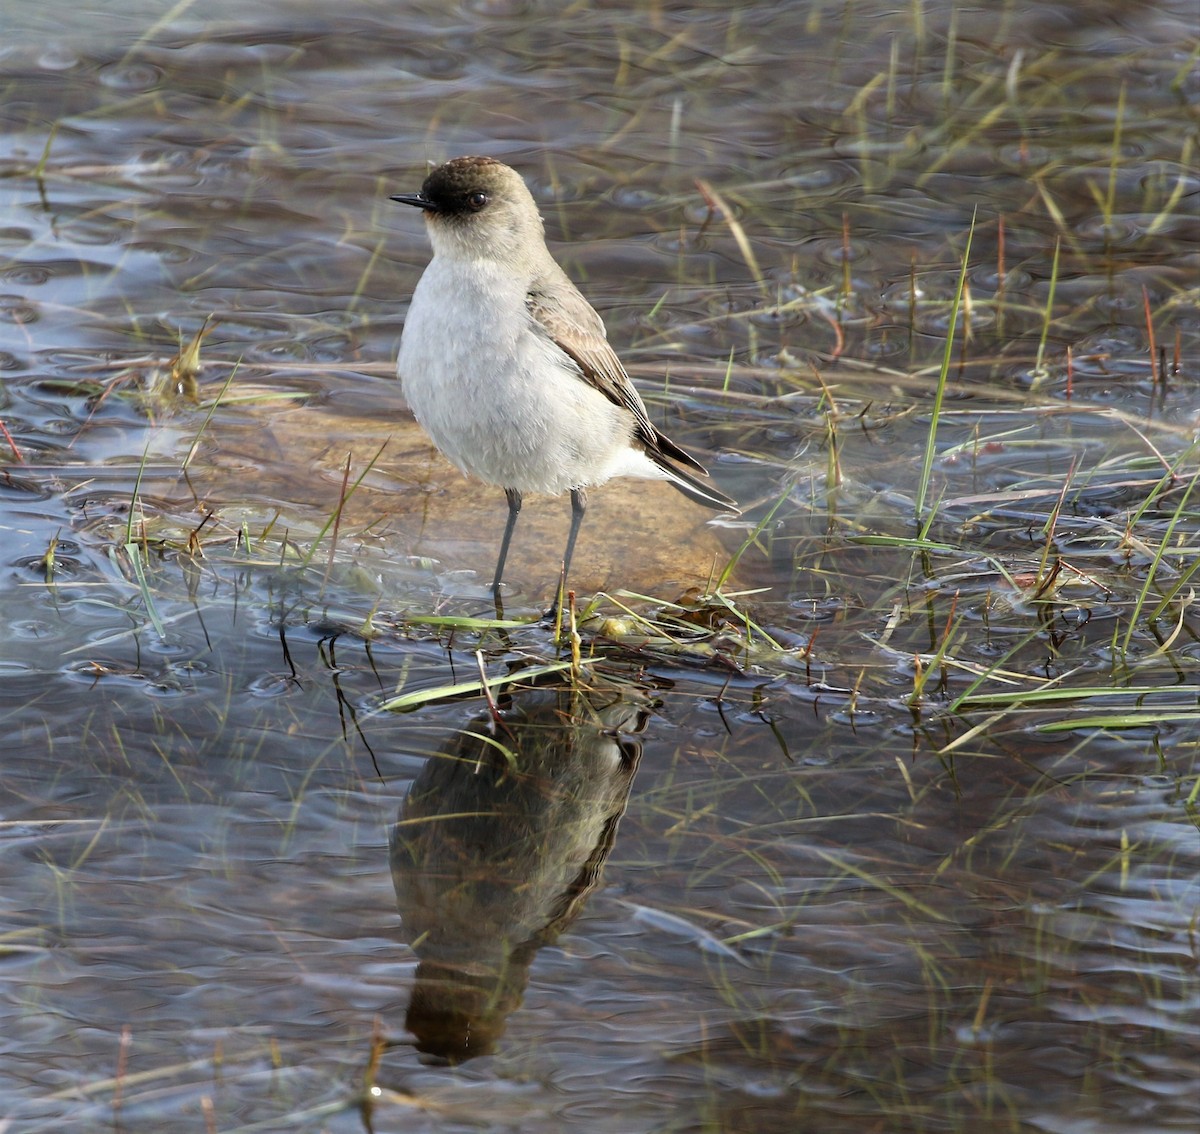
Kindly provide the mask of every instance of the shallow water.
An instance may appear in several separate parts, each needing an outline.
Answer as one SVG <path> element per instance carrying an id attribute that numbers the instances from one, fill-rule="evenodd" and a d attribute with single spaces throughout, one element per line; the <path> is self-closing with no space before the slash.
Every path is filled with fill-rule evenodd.
<path id="1" fill-rule="evenodd" d="M 85 17 L 48 3 L 5 11 L 0 198 L 0 523 L 0 1126 L 20 1130 L 1090 1131 L 1195 1130 L 1200 1039 L 1196 630 L 1187 569 L 1195 558 L 1196 297 L 1195 14 L 1187 3 L 1014 6 L 615 3 L 567 8 L 483 1 L 456 5 L 138 3 Z M 542 205 L 553 248 L 596 304 L 663 429 L 703 457 L 747 514 L 711 523 L 665 490 L 614 484 L 594 493 L 573 582 L 600 613 L 582 625 L 586 680 L 504 684 L 511 671 L 559 657 L 544 609 L 567 520 L 564 501 L 530 501 L 518 530 L 504 628 L 480 624 L 503 507 L 499 492 L 473 489 L 423 444 L 390 377 L 406 299 L 428 254 L 418 220 L 386 200 L 419 184 L 426 159 L 485 151 L 522 169 Z M 195 401 L 170 394 L 165 362 L 210 317 Z M 393 698 L 475 679 L 484 665 L 501 723 L 475 694 L 395 712 Z M 920 469 L 935 411 L 938 449 L 923 510 Z M 932 401 L 952 323 L 951 381 L 940 409 Z M 720 601 L 700 597 L 735 555 Z M 964 300 L 953 303 L 969 231 Z"/>

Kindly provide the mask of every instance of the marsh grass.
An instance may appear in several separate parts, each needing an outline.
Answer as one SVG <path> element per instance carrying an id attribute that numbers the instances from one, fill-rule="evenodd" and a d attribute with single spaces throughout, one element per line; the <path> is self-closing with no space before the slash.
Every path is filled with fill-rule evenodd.
<path id="1" fill-rule="evenodd" d="M 825 370 L 816 389 L 756 396 L 688 389 L 694 411 L 720 420 L 722 403 L 737 408 L 731 421 L 756 430 L 774 418 L 806 416 L 806 445 L 831 452 L 871 433 L 907 426 L 914 412 L 928 423 L 909 506 L 900 483 L 890 487 L 884 512 L 873 519 L 855 484 L 841 483 L 837 462 L 785 473 L 784 489 L 752 510 L 740 542 L 716 568 L 705 590 L 675 602 L 660 596 L 595 596 L 577 614 L 584 654 L 715 667 L 744 686 L 813 674 L 851 690 L 857 707 L 904 703 L 917 712 L 958 716 L 973 729 L 972 711 L 1006 708 L 1015 720 L 1028 705 L 1040 706 L 1039 729 L 1058 726 L 1044 719 L 1047 705 L 1098 720 L 1090 705 L 1113 696 L 1110 684 L 1094 685 L 1092 651 L 1105 653 L 1110 674 L 1125 677 L 1129 699 L 1153 692 L 1185 705 L 1196 683 L 1169 688 L 1143 678 L 1168 670 L 1186 674 L 1190 665 L 1172 652 L 1191 639 L 1192 590 L 1200 533 L 1193 493 L 1200 466 L 1181 429 L 1104 406 L 1044 401 L 1030 414 L 1031 394 L 1012 395 L 1012 403 L 963 409 L 945 401 L 953 355 L 949 337 L 927 409 L 919 397 L 922 376 L 873 372 L 890 402 L 855 399 Z M 182 515 L 149 514 L 139 497 L 148 449 L 137 471 L 114 553 L 127 564 L 152 630 L 164 634 L 153 582 L 170 562 L 202 562 L 210 574 L 252 567 L 268 575 L 285 569 L 297 595 L 312 591 L 298 606 L 319 609 L 332 582 L 342 587 L 361 565 L 337 547 L 343 508 L 383 455 L 380 449 L 358 470 L 346 463 L 338 504 L 324 519 L 281 530 L 277 512 L 258 526 L 230 528 L 211 510 L 190 526 Z M 817 650 L 773 585 L 733 589 L 733 578 L 756 579 L 755 557 L 772 561 L 791 546 L 793 588 L 804 592 L 820 579 L 825 598 L 838 584 L 820 564 L 861 549 L 871 558 L 885 554 L 889 577 L 855 615 L 860 637 L 836 641 L 826 634 Z M 501 661 L 518 636 L 535 653 L 574 640 L 566 626 L 545 637 L 531 611 L 509 619 L 415 609 L 387 619 L 352 615 L 354 599 L 335 594 L 347 632 L 405 634 L 420 629 L 483 645 Z M 1007 487 L 964 493 L 950 489 L 947 475 L 998 459 L 1023 470 Z M 993 664 L 971 656 L 964 620 L 1019 643 Z M 178 471 L 180 483 L 231 384 L 228 378 L 210 403 L 199 402 L 196 435 Z M 393 698 L 395 710 L 482 689 L 478 682 L 459 682 Z M 1088 518 L 1079 501 L 1116 491 L 1126 500 L 1125 517 Z M 893 681 L 906 641 L 912 687 L 900 692 Z M 1047 426 L 1069 417 L 1079 436 L 1047 436 Z M 1042 650 L 1054 676 L 1021 671 Z M 1032 471 L 1024 452 L 1051 456 L 1044 472 Z M 968 690 L 954 690 L 949 671 L 971 676 Z M 819 538 L 789 535 L 815 520 Z M 1100 435 L 1107 437 L 1101 460 L 1090 459 Z M 941 606 L 939 630 L 924 629 Z M 1013 531 L 1022 533 L 1019 550 L 1009 544 Z"/>

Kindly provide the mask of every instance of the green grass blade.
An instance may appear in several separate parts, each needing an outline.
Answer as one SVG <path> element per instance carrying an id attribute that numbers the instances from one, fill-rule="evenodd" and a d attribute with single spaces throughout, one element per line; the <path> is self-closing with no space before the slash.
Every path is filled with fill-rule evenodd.
<path id="1" fill-rule="evenodd" d="M 965 290 L 971 247 L 975 229 L 977 212 L 976 207 L 967 235 L 966 244 L 961 260 L 960 272 L 953 302 L 939 376 L 931 411 L 930 423 L 915 498 L 915 523 L 922 524 L 932 476 L 932 468 L 936 453 L 936 443 L 941 411 L 952 360 L 958 314 L 962 306 L 962 299 Z"/>

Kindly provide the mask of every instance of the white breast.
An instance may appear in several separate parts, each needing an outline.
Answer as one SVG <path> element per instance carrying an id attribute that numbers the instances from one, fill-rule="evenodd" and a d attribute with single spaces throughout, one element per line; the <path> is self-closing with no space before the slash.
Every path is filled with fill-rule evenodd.
<path id="1" fill-rule="evenodd" d="M 402 335 L 398 364 L 405 397 L 421 425 L 444 455 L 465 472 L 493 484 L 523 492 L 561 493 L 571 488 L 600 484 L 618 474 L 661 478 L 662 472 L 631 443 L 633 416 L 584 381 L 573 361 L 537 328 L 525 306 L 526 286 L 486 260 L 467 264 L 435 257 L 417 285 Z"/>

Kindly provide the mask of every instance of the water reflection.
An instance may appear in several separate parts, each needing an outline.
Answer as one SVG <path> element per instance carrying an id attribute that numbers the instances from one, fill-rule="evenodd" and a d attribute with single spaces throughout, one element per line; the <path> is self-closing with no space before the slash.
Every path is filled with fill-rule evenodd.
<path id="1" fill-rule="evenodd" d="M 451 736 L 417 776 L 403 804 L 391 838 L 391 868 L 403 929 L 420 960 L 405 1022 L 420 1051 L 455 1063 L 490 1052 L 504 1031 L 508 1016 L 520 1005 L 534 955 L 572 923 L 598 880 L 626 806 L 642 746 L 629 735 L 643 730 L 648 714 L 648 698 L 635 687 L 602 687 L 534 690 L 514 695 L 498 723 L 485 713 Z"/>

